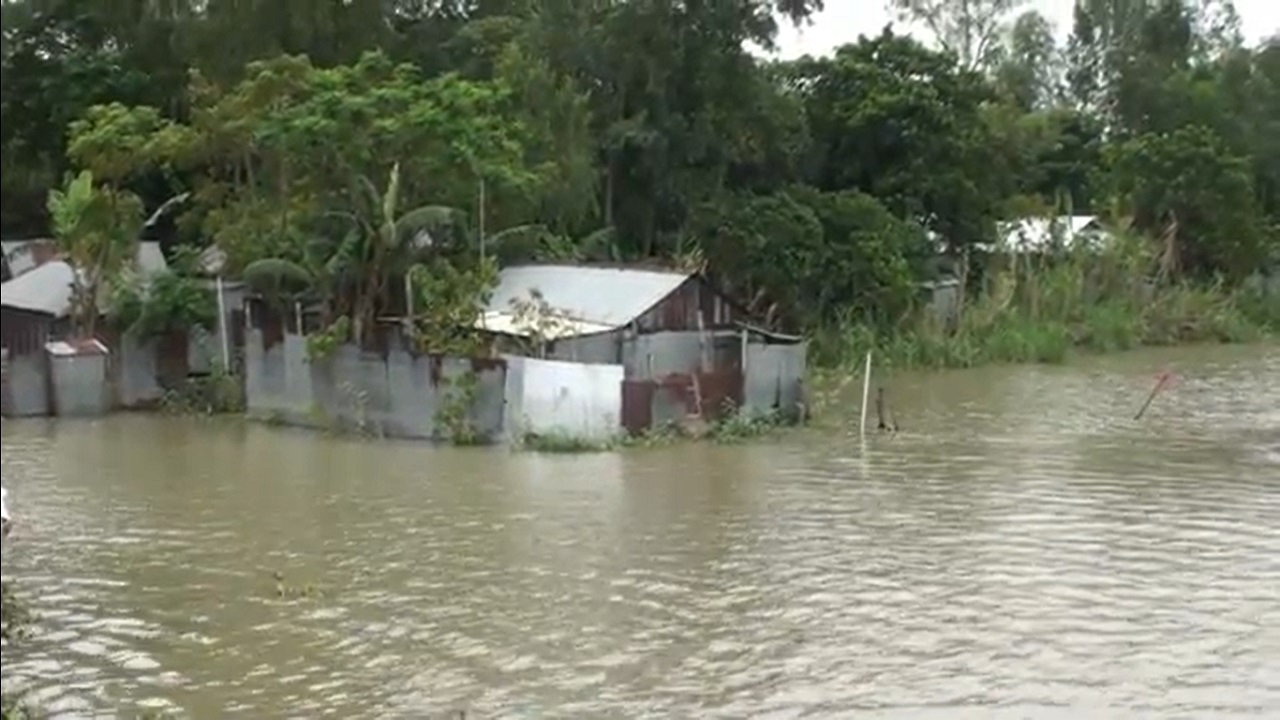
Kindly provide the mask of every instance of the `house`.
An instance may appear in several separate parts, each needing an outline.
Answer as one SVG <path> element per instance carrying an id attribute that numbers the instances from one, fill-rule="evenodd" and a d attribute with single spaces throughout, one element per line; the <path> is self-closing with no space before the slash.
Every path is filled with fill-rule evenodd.
<path id="1" fill-rule="evenodd" d="M 0 345 L 7 354 L 7 381 L 6 412 L 13 416 L 36 416 L 49 414 L 48 366 L 43 350 L 49 342 L 63 338 L 70 328 L 69 316 L 72 303 L 72 291 L 75 281 L 75 271 L 65 262 L 54 260 L 29 270 L 0 285 Z"/>
<path id="2" fill-rule="evenodd" d="M 1018 254 L 1041 254 L 1058 250 L 1072 251 L 1078 249 L 1101 250 L 1112 238 L 1095 215 L 1079 215 L 1050 218 L 1036 217 L 1001 223 L 997 226 L 998 238 L 996 244 L 979 244 L 978 249 L 987 252 L 998 252 Z"/>
<path id="3" fill-rule="evenodd" d="M 739 335 L 737 322 L 747 320 L 743 312 L 711 287 L 700 275 L 669 271 L 608 267 L 588 267 L 565 265 L 528 265 L 503 269 L 480 326 L 489 332 L 546 341 L 543 357 L 589 363 L 615 363 L 627 366 L 629 377 L 688 370 L 699 361 L 699 344 Z M 638 338 L 659 333 L 668 334 L 668 347 L 653 347 Z M 707 364 L 710 368 L 720 365 L 713 356 Z"/>
<path id="4" fill-rule="evenodd" d="M 17 416 L 45 415 L 50 413 L 49 367 L 46 350 L 50 343 L 65 339 L 70 334 L 76 271 L 68 262 L 45 254 L 50 251 L 42 241 L 28 241 L 7 249 L 6 257 L 32 257 L 32 265 L 19 265 L 20 271 L 0 285 L 0 345 L 8 354 L 8 412 Z M 157 243 L 139 243 L 136 262 L 141 273 L 153 273 L 167 266 Z"/>
<path id="5" fill-rule="evenodd" d="M 723 295 L 702 274 L 635 268 L 562 265 L 529 265 L 505 268 L 477 327 L 496 335 L 523 341 L 525 353 L 543 359 L 623 367 L 623 425 L 634 432 L 690 415 L 714 416 L 729 405 L 754 412 L 777 411 L 791 416 L 800 412 L 806 349 L 803 339 L 758 328 L 740 305 Z"/>

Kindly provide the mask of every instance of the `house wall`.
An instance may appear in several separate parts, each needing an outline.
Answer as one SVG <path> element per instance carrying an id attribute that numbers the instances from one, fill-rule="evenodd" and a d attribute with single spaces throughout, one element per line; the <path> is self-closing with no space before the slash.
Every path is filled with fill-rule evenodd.
<path id="1" fill-rule="evenodd" d="M 245 347 L 246 404 L 251 415 L 307 427 L 339 426 L 389 437 L 421 439 L 448 439 L 449 429 L 440 425 L 438 415 L 457 394 L 449 388 L 463 376 L 474 371 L 478 379 L 474 402 L 467 408 L 467 418 L 483 439 L 492 441 L 502 436 L 506 366 L 502 362 L 414 355 L 398 348 L 384 354 L 367 352 L 349 344 L 340 347 L 324 359 L 313 362 L 307 357 L 305 337 L 286 332 L 281 341 L 265 348 L 261 330 L 248 331 Z"/>
<path id="2" fill-rule="evenodd" d="M 163 390 L 158 381 L 157 347 L 154 341 L 143 341 L 130 334 L 123 334 L 112 345 L 113 351 L 113 371 L 117 403 L 123 408 L 139 408 L 158 403 L 163 396 Z"/>
<path id="3" fill-rule="evenodd" d="M 571 362 L 595 364 L 618 364 L 621 359 L 621 348 L 625 331 L 621 329 L 613 332 L 560 339 L 549 344 L 546 358 Z"/>
<path id="4" fill-rule="evenodd" d="M 0 348 L 0 417 L 7 417 L 11 415 L 11 399 L 9 381 L 9 357 L 8 350 L 4 348 Z"/>
<path id="5" fill-rule="evenodd" d="M 110 407 L 107 378 L 108 354 L 55 355 L 49 358 L 49 381 L 52 387 L 53 413 L 61 417 L 99 417 L 106 414 Z"/>
<path id="6" fill-rule="evenodd" d="M 3 306 L 0 310 L 0 346 L 9 349 L 12 357 L 27 355 L 42 355 L 45 344 L 52 339 L 56 339 L 56 334 L 59 324 L 50 316 Z"/>
<path id="7" fill-rule="evenodd" d="M 6 307 L 0 309 L 0 345 L 9 351 L 9 401 L 7 411 L 11 417 L 44 416 L 50 414 L 49 371 L 44 351 L 44 344 L 54 336 L 58 323 L 51 317 Z"/>
<path id="8" fill-rule="evenodd" d="M 528 433 L 543 434 L 563 434 L 578 438 L 605 440 L 617 436 L 621 430 L 622 397 L 621 392 L 624 370 L 621 365 L 587 364 L 511 356 L 507 358 L 505 426 L 508 438 L 519 438 Z"/>
<path id="9" fill-rule="evenodd" d="M 47 361 L 43 354 L 27 355 L 11 355 L 8 362 L 9 390 L 9 404 L 8 411 L 10 417 L 30 417 L 47 416 L 51 411 Z"/>
<path id="10" fill-rule="evenodd" d="M 624 341 L 622 352 L 622 363 L 626 369 L 627 377 L 633 379 L 653 379 L 676 373 L 689 373 L 698 370 L 702 363 L 704 334 L 694 331 L 678 331 L 636 335 Z M 741 333 L 736 331 L 705 332 L 708 369 L 720 369 L 739 366 L 741 362 Z"/>
<path id="11" fill-rule="evenodd" d="M 314 403 L 310 382 L 310 370 L 306 362 L 305 340 L 300 335 L 285 333 L 279 341 L 271 342 L 270 332 L 264 341 L 264 330 L 252 329 L 246 333 L 245 357 L 246 406 L 249 414 L 304 425 L 310 417 Z"/>
<path id="12" fill-rule="evenodd" d="M 628 378 L 650 379 L 674 373 L 689 373 L 699 368 L 704 334 L 697 331 L 666 331 L 635 335 L 625 328 L 613 332 L 557 340 L 549 346 L 546 359 L 592 364 L 622 364 Z M 706 331 L 709 367 L 718 368 L 740 365 L 741 349 L 740 331 Z"/>
<path id="13" fill-rule="evenodd" d="M 641 333 L 650 333 L 664 331 L 697 331 L 701 329 L 724 328 L 731 327 L 739 320 L 746 320 L 735 306 L 700 277 L 694 276 L 685 281 L 674 291 L 652 308 L 637 318 L 634 324 Z M 699 323 L 699 310 L 702 316 Z"/>
<path id="14" fill-rule="evenodd" d="M 743 411 L 753 414 L 766 414 L 775 410 L 785 418 L 794 420 L 800 417 L 804 400 L 803 386 L 807 362 L 807 343 L 783 344 L 768 344 L 753 342 L 748 344 L 746 368 L 744 375 Z"/>

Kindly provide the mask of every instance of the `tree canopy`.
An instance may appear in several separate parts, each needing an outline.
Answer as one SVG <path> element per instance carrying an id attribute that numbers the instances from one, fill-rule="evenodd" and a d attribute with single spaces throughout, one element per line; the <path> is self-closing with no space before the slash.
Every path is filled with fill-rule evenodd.
<path id="1" fill-rule="evenodd" d="M 1280 44 L 1244 45 L 1230 0 L 1078 0 L 1068 43 L 1057 43 L 1053 26 L 1015 0 L 893 0 L 887 4 L 931 32 L 925 43 L 887 29 L 878 36 L 853 38 L 829 57 L 775 63 L 752 55 L 748 46 L 772 47 L 781 24 L 809 20 L 822 0 L 734 0 L 706 4 L 671 0 L 349 0 L 105 2 L 101 0 L 15 0 L 4 3 L 0 131 L 0 229 L 7 238 L 58 233 L 44 198 L 82 170 L 153 209 L 186 192 L 177 223 L 180 243 L 219 247 L 236 270 L 267 260 L 333 288 L 387 289 L 391 275 L 423 262 L 476 255 L 498 260 L 557 258 L 701 263 L 748 299 L 766 298 L 774 313 L 800 325 L 847 310 L 877 322 L 890 322 L 911 303 L 912 287 L 936 273 L 935 246 L 955 255 L 991 239 L 999 223 L 1029 211 L 1116 214 L 1153 238 L 1176 242 L 1179 270 L 1194 277 L 1242 276 L 1275 261 L 1280 240 Z"/>

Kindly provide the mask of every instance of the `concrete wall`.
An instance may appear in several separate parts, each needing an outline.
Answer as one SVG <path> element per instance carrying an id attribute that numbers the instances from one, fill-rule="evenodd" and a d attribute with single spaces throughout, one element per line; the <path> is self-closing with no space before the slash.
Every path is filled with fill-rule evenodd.
<path id="1" fill-rule="evenodd" d="M 47 360 L 43 353 L 35 354 L 11 355 L 8 362 L 9 398 L 9 411 L 13 417 L 27 417 L 48 416 L 51 411 L 49 392 Z"/>
<path id="2" fill-rule="evenodd" d="M 753 414 L 763 414 L 776 410 L 792 420 L 800 415 L 800 404 L 804 401 L 803 382 L 806 372 L 807 344 L 766 344 L 753 342 L 748 344 L 746 368 L 744 375 L 743 410 Z"/>
<path id="3" fill-rule="evenodd" d="M 7 348 L 0 348 L 0 417 L 8 417 L 12 415 L 8 368 L 9 366 L 9 352 Z"/>
<path id="4" fill-rule="evenodd" d="M 529 433 L 542 434 L 559 434 L 596 440 L 607 440 L 621 434 L 622 397 L 620 392 L 625 370 L 621 365 L 587 364 L 509 356 L 507 360 L 506 393 L 506 432 L 510 438 L 519 438 Z"/>
<path id="5" fill-rule="evenodd" d="M 306 362 L 305 340 L 301 336 L 286 334 L 282 343 L 278 343 L 269 348 L 264 348 L 261 330 L 251 330 L 246 334 L 245 361 L 246 403 L 248 412 L 252 415 L 305 425 L 310 419 L 315 402 L 310 383 L 310 369 Z"/>
<path id="6" fill-rule="evenodd" d="M 481 363 L 466 359 L 418 356 L 396 348 L 385 354 L 365 352 L 353 346 L 340 346 L 329 356 L 314 362 L 307 357 L 305 337 L 286 333 L 282 342 L 264 350 L 261 331 L 252 330 L 247 333 L 245 353 L 246 398 L 250 415 L 308 427 L 338 426 L 384 436 L 417 439 L 450 439 L 450 428 L 441 426 L 439 414 L 458 397 L 457 382 L 473 372 L 478 380 L 473 401 L 466 414 L 477 433 L 486 441 L 495 441 L 502 437 L 506 370 L 502 363 Z"/>
<path id="7" fill-rule="evenodd" d="M 54 414 L 63 417 L 99 417 L 105 415 L 110 408 L 107 367 L 109 356 L 104 354 L 82 354 L 78 355 L 54 355 L 49 358 L 50 380 L 53 390 Z"/>
<path id="8" fill-rule="evenodd" d="M 157 380 L 157 358 L 155 342 L 143 342 L 128 333 L 117 339 L 113 360 L 115 372 L 116 398 L 119 405 L 125 408 L 135 408 L 144 407 L 158 402 L 163 397 L 163 391 Z"/>

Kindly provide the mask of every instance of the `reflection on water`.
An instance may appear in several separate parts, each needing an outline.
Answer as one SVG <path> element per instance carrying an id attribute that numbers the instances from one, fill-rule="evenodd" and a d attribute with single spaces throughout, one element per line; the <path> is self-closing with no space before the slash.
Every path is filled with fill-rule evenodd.
<path id="1" fill-rule="evenodd" d="M 112 716 L 118 707 L 171 707 L 194 717 L 406 717 L 465 708 L 475 717 L 692 717 L 1069 718 L 1277 717 L 1280 704 L 1280 351 L 1226 348 L 1112 358 L 1068 368 L 1012 368 L 888 379 L 904 433 L 859 442 L 846 421 L 755 447 L 692 446 L 573 458 L 351 442 L 237 423 L 127 417 L 92 423 L 5 422 L 2 473 L 22 522 L 4 556 L 4 572 L 41 614 L 37 638 L 4 653 L 5 688 L 30 687 L 35 700 L 69 717 Z M 1139 424 L 1131 419 L 1158 371 L 1168 365 L 1180 379 Z M 280 599 L 271 575 L 279 570 L 290 585 L 316 587 L 317 597 Z"/>

